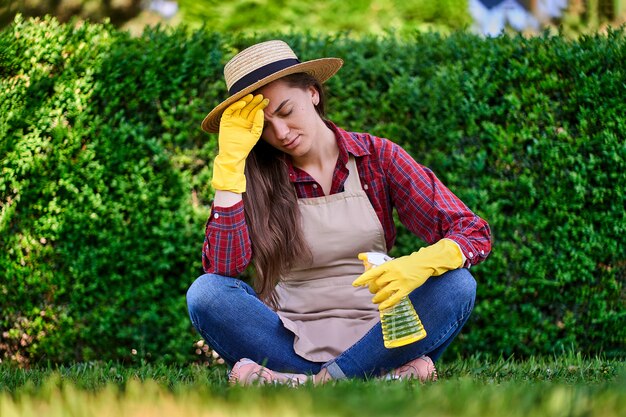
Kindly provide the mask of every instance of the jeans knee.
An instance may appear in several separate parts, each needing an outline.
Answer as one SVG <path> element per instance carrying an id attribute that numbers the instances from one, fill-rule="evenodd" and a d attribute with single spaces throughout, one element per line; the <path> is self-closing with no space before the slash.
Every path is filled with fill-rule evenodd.
<path id="1" fill-rule="evenodd" d="M 446 279 L 453 281 L 455 292 L 460 300 L 464 300 L 465 302 L 469 302 L 470 306 L 473 306 L 475 300 L 477 284 L 472 274 L 465 268 L 448 271 Z"/>
<path id="2" fill-rule="evenodd" d="M 189 312 L 192 315 L 206 309 L 211 309 L 212 304 L 218 299 L 220 298 L 219 291 L 220 284 L 219 279 L 215 279 L 219 276 L 211 274 L 205 274 L 196 279 L 187 290 L 186 299 Z"/>

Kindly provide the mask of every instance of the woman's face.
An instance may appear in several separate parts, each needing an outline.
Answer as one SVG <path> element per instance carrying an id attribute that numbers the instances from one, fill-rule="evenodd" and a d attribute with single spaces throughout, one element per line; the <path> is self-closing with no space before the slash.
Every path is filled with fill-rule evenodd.
<path id="1" fill-rule="evenodd" d="M 321 124 L 325 126 L 315 107 L 319 102 L 319 92 L 312 86 L 305 89 L 297 87 L 290 87 L 285 81 L 277 80 L 259 89 L 258 93 L 269 99 L 269 104 L 264 110 L 265 117 L 262 138 L 272 146 L 294 157 L 299 157 L 304 155 L 310 150 Z"/>

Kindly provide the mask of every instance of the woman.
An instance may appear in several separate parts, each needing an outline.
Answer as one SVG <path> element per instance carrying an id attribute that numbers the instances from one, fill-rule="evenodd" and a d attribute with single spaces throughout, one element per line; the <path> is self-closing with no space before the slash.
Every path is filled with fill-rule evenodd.
<path id="1" fill-rule="evenodd" d="M 486 222 L 474 214 L 427 169 L 413 160 L 399 145 L 368 134 L 347 132 L 325 119 L 322 83 L 335 74 L 344 63 L 337 57 L 301 62 L 285 42 L 268 41 L 244 49 L 226 64 L 224 74 L 230 97 L 210 112 L 201 125 L 206 132 L 219 132 L 219 152 L 215 160 L 212 183 L 216 191 L 203 249 L 204 274 L 188 290 L 187 299 L 191 322 L 207 342 L 232 368 L 229 381 L 237 384 L 322 382 L 349 377 L 417 378 L 423 381 L 437 378 L 434 363 L 460 331 L 473 309 L 476 283 L 467 268 L 484 260 L 490 251 L 490 230 Z M 388 350 L 383 344 L 378 311 L 389 307 L 408 294 L 427 331 L 427 337 L 410 345 Z M 357 257 L 360 252 L 387 252 L 394 243 L 396 235 L 392 214 L 394 207 L 406 228 L 431 245 L 409 255 L 399 257 L 363 274 L 363 264 Z M 255 268 L 254 288 L 237 278 L 252 262 Z"/>

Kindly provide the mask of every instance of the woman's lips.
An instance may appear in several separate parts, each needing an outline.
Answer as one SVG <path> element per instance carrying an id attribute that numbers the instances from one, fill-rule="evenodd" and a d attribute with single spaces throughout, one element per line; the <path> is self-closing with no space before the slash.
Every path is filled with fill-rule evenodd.
<path id="1" fill-rule="evenodd" d="M 300 134 L 293 139 L 284 144 L 283 147 L 287 149 L 292 149 L 296 147 L 299 144 L 300 140 L 299 142 Z"/>

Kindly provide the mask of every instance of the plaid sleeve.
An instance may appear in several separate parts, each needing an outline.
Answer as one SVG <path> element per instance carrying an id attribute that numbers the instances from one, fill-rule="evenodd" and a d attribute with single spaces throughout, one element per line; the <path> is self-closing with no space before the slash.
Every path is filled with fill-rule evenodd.
<path id="1" fill-rule="evenodd" d="M 386 166 L 387 176 L 392 200 L 401 221 L 410 231 L 431 245 L 443 238 L 449 238 L 459 245 L 466 259 L 464 268 L 481 262 L 489 255 L 491 248 L 491 232 L 487 222 L 475 214 L 435 176 L 432 171 L 416 162 L 409 154 L 396 144 L 387 141 L 381 150 Z"/>
<path id="2" fill-rule="evenodd" d="M 202 257 L 204 272 L 226 276 L 235 277 L 241 274 L 249 264 L 251 257 L 251 245 L 244 213 L 244 206 L 242 200 L 231 207 L 212 207 L 211 213 L 206 226 Z"/>

